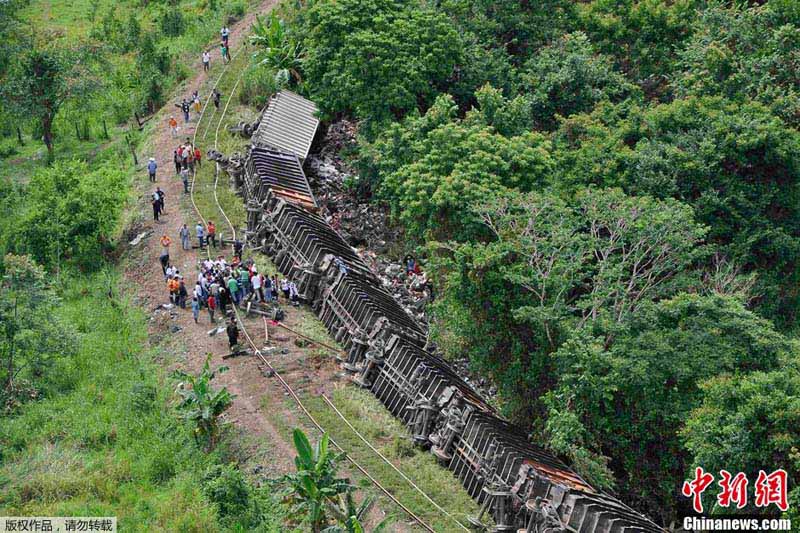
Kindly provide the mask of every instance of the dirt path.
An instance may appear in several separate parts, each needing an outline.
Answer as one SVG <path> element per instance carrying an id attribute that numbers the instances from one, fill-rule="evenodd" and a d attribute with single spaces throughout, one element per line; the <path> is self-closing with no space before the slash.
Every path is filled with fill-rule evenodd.
<path id="1" fill-rule="evenodd" d="M 193 237 L 197 217 L 179 179 L 175 174 L 172 151 L 187 137 L 192 138 L 199 117 L 192 111 L 189 124 L 183 124 L 182 112 L 172 104 L 196 90 L 204 102 L 220 73 L 221 61 L 218 47 L 212 45 L 212 70 L 203 74 L 199 51 L 191 66 L 195 73 L 153 118 L 154 130 L 147 144 L 153 147 L 152 153 L 142 153 L 143 165 L 150 156 L 155 158 L 158 165 L 156 184 L 148 183 L 146 170 L 142 169 L 138 180 L 140 221 L 133 221 L 131 233 L 152 232 L 138 244 L 125 250 L 126 268 L 124 282 L 127 287 L 135 287 L 135 300 L 151 316 L 149 330 L 150 343 L 164 351 L 166 363 L 196 373 L 211 353 L 213 367 L 223 364 L 230 369 L 214 380 L 217 386 L 225 385 L 236 398 L 224 417 L 242 436 L 235 441 L 241 460 L 273 479 L 294 469 L 294 448 L 291 442 L 291 428 L 300 426 L 310 430 L 311 426 L 276 379 L 268 379 L 266 366 L 255 356 L 242 356 L 221 360 L 229 351 L 225 332 L 210 337 L 207 332 L 224 323 L 218 318 L 213 326 L 205 309 L 201 313 L 199 323 L 195 325 L 190 309 L 158 309 L 168 302 L 168 293 L 159 262 L 161 236 L 166 233 L 172 240 L 170 259 L 185 277 L 187 289 L 191 295 L 198 272 L 198 261 L 206 256 L 198 250 L 182 250 L 179 235 L 180 228 L 186 223 Z M 269 330 L 271 351 L 270 362 L 299 395 L 328 395 L 343 383 L 338 367 L 331 356 L 319 357 L 314 346 L 299 346 L 299 336 L 273 325 Z M 263 14 L 273 7 L 277 0 L 267 0 L 232 27 L 229 39 L 232 55 L 241 46 L 257 14 Z M 283 323 L 294 331 L 317 319 L 309 309 L 285 306 L 286 317 Z M 158 222 L 153 221 L 149 198 L 157 185 L 166 193 L 166 212 Z M 262 318 L 247 318 L 244 325 L 257 344 L 264 342 L 264 324 Z M 379 503 L 370 510 L 366 526 L 371 529 L 387 515 L 383 504 Z M 181 126 L 178 138 L 173 137 L 168 124 L 169 116 L 174 116 Z M 268 262 L 263 256 L 256 256 L 260 272 L 271 274 L 265 267 Z M 392 529 L 401 533 L 414 529 L 401 522 L 395 522 Z M 213 107 L 209 106 L 205 114 L 213 114 L 212 132 L 219 118 Z M 218 231 L 229 232 L 223 220 L 217 220 Z M 342 474 L 352 476 L 354 472 L 346 467 Z M 204 153 L 213 146 L 199 146 Z M 230 257 L 231 250 L 219 250 Z"/>
<path id="2" fill-rule="evenodd" d="M 154 157 L 158 165 L 156 184 L 142 183 L 142 212 L 151 217 L 137 231 L 152 231 L 151 235 L 129 252 L 130 262 L 125 275 L 126 285 L 136 287 L 135 294 L 138 301 L 152 316 L 149 331 L 151 340 L 158 340 L 166 349 L 175 350 L 183 361 L 180 366 L 194 372 L 202 367 L 207 354 L 212 354 L 213 365 L 223 364 L 221 356 L 229 351 L 225 334 L 210 336 L 206 333 L 213 328 L 205 311 L 201 314 L 199 324 L 194 324 L 190 309 L 155 310 L 160 304 L 168 303 L 168 293 L 158 259 L 160 253 L 159 238 L 166 233 L 172 240 L 170 259 L 185 277 L 187 289 L 191 295 L 197 276 L 198 250 L 182 250 L 179 235 L 180 228 L 185 222 L 193 235 L 197 218 L 181 211 L 181 198 L 184 194 L 182 181 L 174 175 L 173 150 L 182 140 L 193 135 L 199 117 L 192 111 L 189 124 L 184 124 L 181 112 L 172 103 L 197 90 L 204 101 L 218 75 L 221 63 L 218 48 L 212 46 L 212 64 L 218 67 L 203 74 L 199 51 L 191 66 L 196 75 L 185 82 L 180 92 L 154 117 L 155 125 L 154 138 L 150 141 L 155 150 L 142 158 Z M 237 397 L 225 418 L 251 438 L 250 452 L 255 453 L 266 443 L 269 449 L 262 461 L 275 476 L 292 468 L 293 448 L 264 411 L 268 408 L 273 416 L 277 409 L 289 424 L 296 418 L 284 405 L 282 389 L 263 377 L 253 357 L 240 357 L 224 362 L 231 370 L 217 378 L 217 385 L 225 385 Z M 275 0 L 267 0 L 231 28 L 229 43 L 234 52 L 241 46 L 256 15 L 266 12 L 273 6 Z M 157 186 L 165 192 L 166 213 L 157 222 L 153 221 L 148 196 Z M 179 138 L 173 137 L 168 125 L 169 116 L 175 116 L 180 125 Z M 216 325 L 224 324 L 218 316 Z M 147 172 L 141 171 L 145 181 Z"/>

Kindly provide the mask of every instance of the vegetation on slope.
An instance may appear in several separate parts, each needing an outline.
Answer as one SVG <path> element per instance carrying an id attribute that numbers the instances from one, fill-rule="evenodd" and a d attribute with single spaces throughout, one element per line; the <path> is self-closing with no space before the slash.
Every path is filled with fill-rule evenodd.
<path id="1" fill-rule="evenodd" d="M 795 1 L 773 0 L 753 5 L 699 1 L 613 0 L 492 3 L 456 0 L 437 3 L 342 0 L 284 7 L 286 39 L 304 50 L 300 71 L 288 83 L 314 98 L 329 118 L 345 116 L 359 121 L 360 193 L 387 203 L 412 248 L 425 255 L 440 292 L 432 313 L 435 337 L 446 354 L 468 354 L 475 368 L 492 376 L 508 414 L 593 481 L 667 524 L 690 509 L 690 501 L 679 496 L 680 485 L 695 465 L 744 471 L 754 480 L 759 470 L 787 469 L 792 487 L 800 478 L 795 449 L 800 421 L 796 383 L 800 356 L 794 337 L 800 304 L 796 289 L 800 267 L 798 81 L 797 37 L 800 33 L 800 12 Z M 754 423 L 763 429 L 756 436 L 746 432 Z M 790 499 L 796 509 L 800 492 L 795 488 Z M 769 401 L 764 391 L 780 380 Z"/>

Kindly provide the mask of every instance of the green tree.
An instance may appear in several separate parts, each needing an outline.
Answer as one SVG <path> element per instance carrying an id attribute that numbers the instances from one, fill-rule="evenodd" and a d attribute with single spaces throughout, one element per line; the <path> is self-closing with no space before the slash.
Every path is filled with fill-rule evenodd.
<path id="1" fill-rule="evenodd" d="M 42 139 L 48 150 L 48 160 L 52 161 L 54 157 L 54 145 L 53 130 L 56 118 L 66 103 L 78 103 L 91 99 L 103 84 L 101 78 L 96 75 L 91 68 L 92 50 L 83 46 L 65 47 L 50 36 L 39 35 L 34 38 L 31 45 L 18 56 L 18 62 L 9 72 L 4 84 L 0 88 L 0 96 L 13 103 L 20 110 L 36 120 L 42 134 Z"/>
<path id="2" fill-rule="evenodd" d="M 676 69 L 675 49 L 680 48 L 691 36 L 694 30 L 692 21 L 697 19 L 697 13 L 706 4 L 705 0 L 677 0 L 666 2 L 659 0 L 595 0 L 578 4 L 578 24 L 596 45 L 600 52 L 614 59 L 615 65 L 643 88 L 648 95 L 659 96 L 664 92 L 670 76 Z"/>
<path id="3" fill-rule="evenodd" d="M 793 354 L 790 342 L 774 330 L 772 324 L 747 310 L 738 299 L 729 296 L 680 294 L 670 299 L 646 303 L 624 323 L 613 328 L 614 342 L 609 347 L 606 335 L 598 336 L 598 328 L 573 334 L 553 355 L 559 384 L 543 398 L 549 409 L 545 432 L 555 450 L 570 457 L 591 476 L 601 472 L 605 466 L 611 467 L 627 502 L 632 502 L 668 523 L 678 515 L 690 512 L 690 501 L 674 497 L 688 470 L 693 455 L 678 436 L 693 409 L 699 408 L 707 394 L 701 383 L 722 374 L 739 376 L 744 381 L 751 373 L 776 369 L 783 358 Z M 782 424 L 753 419 L 765 439 L 783 438 Z M 726 466 L 719 461 L 701 464 L 707 469 Z M 708 436 L 710 426 L 706 425 L 696 433 Z M 728 463 L 729 470 L 740 464 L 740 459 Z M 788 465 L 785 455 L 781 460 L 771 464 Z M 736 424 L 740 432 L 752 426 Z M 737 448 L 732 454 L 743 452 Z"/>
<path id="4" fill-rule="evenodd" d="M 303 51 L 299 44 L 295 42 L 285 29 L 285 23 L 273 10 L 265 23 L 261 16 L 257 16 L 256 21 L 252 26 L 252 32 L 249 39 L 259 50 L 254 54 L 258 65 L 273 70 L 277 79 L 293 80 L 296 84 L 302 82 L 301 72 Z"/>
<path id="5" fill-rule="evenodd" d="M 0 353 L 2 357 L 1 375 L 3 384 L 2 401 L 4 407 L 8 407 L 15 399 L 15 392 L 18 378 L 24 377 L 29 381 L 42 377 L 45 368 L 58 358 L 73 355 L 75 347 L 75 339 L 54 315 L 58 300 L 48 281 L 47 273 L 29 257 L 9 254 L 3 258 L 2 267 L 3 274 L 0 289 Z"/>
<path id="6" fill-rule="evenodd" d="M 680 70 L 672 82 L 678 95 L 718 95 L 741 102 L 758 101 L 796 128 L 800 125 L 800 59 L 796 56 L 800 44 L 800 14 L 795 6 L 790 9 L 787 3 L 769 2 L 762 6 L 747 8 L 726 8 L 719 6 L 703 11 L 696 21 L 693 35 L 679 54 Z"/>
<path id="7" fill-rule="evenodd" d="M 123 171 L 115 165 L 102 165 L 91 172 L 87 163 L 76 161 L 65 161 L 36 171 L 25 188 L 25 202 L 18 216 L 19 226 L 12 230 L 18 236 L 7 240 L 17 253 L 28 253 L 42 264 L 60 269 L 64 263 L 73 264 L 85 270 L 96 270 L 104 264 L 104 254 L 112 249 L 114 235 L 118 228 L 118 221 L 126 200 L 126 178 Z"/>
<path id="8" fill-rule="evenodd" d="M 693 206 L 697 220 L 710 227 L 708 240 L 747 271 L 759 273 L 755 292 L 760 295 L 759 306 L 766 315 L 784 324 L 792 324 L 800 307 L 796 286 L 800 272 L 797 268 L 800 258 L 799 161 L 795 156 L 800 150 L 800 134 L 758 103 L 736 103 L 716 97 L 690 98 L 645 109 L 631 104 L 599 106 L 592 114 L 573 117 L 563 122 L 554 141 L 558 172 L 554 182 L 560 189 L 573 190 L 589 183 L 622 187 L 629 193 L 675 198 Z"/>
<path id="9" fill-rule="evenodd" d="M 455 27 L 446 16 L 424 6 L 385 0 L 346 0 L 335 2 L 314 2 L 304 15 L 303 24 L 295 30 L 308 54 L 304 68 L 312 95 L 326 114 L 351 113 L 357 117 L 380 123 L 431 103 L 437 92 L 452 75 L 460 57 L 461 43 Z"/>
<path id="10" fill-rule="evenodd" d="M 557 125 L 556 116 L 567 116 L 592 110 L 599 101 L 608 101 L 617 102 L 629 97 L 639 97 L 639 90 L 621 74 L 615 71 L 610 60 L 606 57 L 597 53 L 585 34 L 579 32 L 563 36 L 551 45 L 542 49 L 526 63 L 523 75 L 523 88 L 531 97 L 534 124 L 541 128 L 552 129 Z"/>
<path id="11" fill-rule="evenodd" d="M 478 222 L 467 210 L 468 206 L 492 196 L 501 190 L 515 189 L 529 190 L 543 183 L 552 169 L 549 143 L 543 135 L 529 132 L 508 138 L 496 132 L 496 125 L 509 132 L 517 132 L 526 108 L 524 100 L 504 101 L 488 88 L 478 96 L 484 107 L 471 111 L 462 121 L 455 118 L 455 104 L 450 96 L 441 96 L 424 117 L 409 117 L 402 127 L 391 128 L 374 146 L 373 167 L 383 179 L 379 189 L 382 197 L 388 200 L 394 214 L 404 223 L 411 234 L 443 240 L 468 238 L 478 230 Z"/>
<path id="12" fill-rule="evenodd" d="M 228 370 L 224 365 L 212 371 L 210 367 L 211 355 L 209 354 L 200 373 L 196 376 L 182 371 L 174 371 L 173 379 L 180 380 L 175 391 L 181 397 L 177 408 L 183 419 L 188 421 L 195 425 L 194 434 L 196 441 L 204 443 L 205 449 L 209 451 L 213 449 L 218 441 L 220 430 L 220 423 L 219 418 L 230 406 L 234 397 L 226 388 L 216 389 L 212 387 L 211 382 L 216 376 Z"/>
<path id="13" fill-rule="evenodd" d="M 556 195 L 531 192 L 488 197 L 472 208 L 486 229 L 487 242 L 468 242 L 444 245 L 449 254 L 434 254 L 434 266 L 443 282 L 433 330 L 446 354 L 468 354 L 476 367 L 494 377 L 510 410 L 542 421 L 541 405 L 535 400 L 553 384 L 550 354 L 564 342 L 566 332 L 585 328 L 604 336 L 604 345 L 613 345 L 617 329 L 637 314 L 644 304 L 697 284 L 689 269 L 703 252 L 699 245 L 705 230 L 693 221 L 691 209 L 677 202 L 625 196 L 619 190 L 582 190 L 574 207 Z"/>
<path id="14" fill-rule="evenodd" d="M 769 472 L 782 467 L 789 473 L 790 507 L 795 513 L 800 501 L 800 457 L 798 447 L 800 440 L 800 370 L 798 366 L 798 351 L 796 347 L 780 368 L 743 375 L 725 373 L 701 383 L 702 401 L 690 414 L 681 433 L 686 447 L 691 453 L 691 466 L 700 466 L 716 475 L 722 468 L 734 474 L 740 471 L 746 473 L 751 482 L 755 482 L 759 470 Z M 765 511 L 753 506 L 753 484 L 750 485 L 750 504 L 743 512 L 756 513 Z M 710 498 L 705 505 L 714 514 L 718 512 L 731 513 L 729 509 L 720 509 Z"/>

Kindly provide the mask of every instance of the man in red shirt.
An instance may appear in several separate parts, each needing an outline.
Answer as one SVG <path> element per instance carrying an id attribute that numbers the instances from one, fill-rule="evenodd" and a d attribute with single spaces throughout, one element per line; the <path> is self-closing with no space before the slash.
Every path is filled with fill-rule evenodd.
<path id="1" fill-rule="evenodd" d="M 207 227 L 207 241 L 217 249 L 216 233 L 216 229 L 213 221 L 209 220 Z"/>
<path id="2" fill-rule="evenodd" d="M 214 321 L 214 315 L 216 307 L 216 300 L 214 296 L 213 295 L 209 295 L 207 302 L 207 306 L 210 318 L 210 321 L 213 325 Z"/>

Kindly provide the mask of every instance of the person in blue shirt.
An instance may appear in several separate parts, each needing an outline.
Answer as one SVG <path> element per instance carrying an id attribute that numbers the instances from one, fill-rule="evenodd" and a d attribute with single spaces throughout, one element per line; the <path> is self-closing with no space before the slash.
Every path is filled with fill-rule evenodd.
<path id="1" fill-rule="evenodd" d="M 155 159 L 151 157 L 148 162 L 147 167 L 149 175 L 149 178 L 151 182 L 155 182 L 156 180 L 156 176 L 157 164 Z"/>

